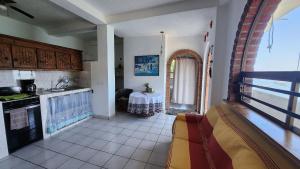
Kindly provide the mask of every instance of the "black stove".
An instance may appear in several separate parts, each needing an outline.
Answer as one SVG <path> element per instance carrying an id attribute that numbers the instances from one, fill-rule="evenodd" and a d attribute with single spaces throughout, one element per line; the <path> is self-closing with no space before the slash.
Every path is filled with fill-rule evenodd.
<path id="1" fill-rule="evenodd" d="M 9 152 L 11 153 L 29 144 L 39 140 L 43 138 L 42 126 L 41 115 L 40 103 L 39 96 L 34 93 L 22 93 L 21 88 L 17 87 L 0 87 L 0 100 L 2 103 L 4 117 L 7 139 L 7 143 Z M 28 119 L 28 124 L 19 128 L 12 128 L 12 120 L 16 116 L 16 112 L 25 113 L 25 120 Z M 24 114 L 22 114 L 23 119 L 24 118 Z M 21 112 L 19 111 L 21 108 Z"/>
<path id="2" fill-rule="evenodd" d="M 3 102 L 9 102 L 21 100 L 27 100 L 31 98 L 35 98 L 40 97 L 34 93 L 30 92 L 31 93 L 22 93 L 20 87 L 0 87 L 0 101 Z"/>

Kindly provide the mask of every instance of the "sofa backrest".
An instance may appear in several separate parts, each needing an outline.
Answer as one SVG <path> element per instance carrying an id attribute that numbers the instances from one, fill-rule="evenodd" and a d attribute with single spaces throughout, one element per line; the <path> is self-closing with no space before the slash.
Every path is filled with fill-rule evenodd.
<path id="1" fill-rule="evenodd" d="M 271 144 L 269 140 L 264 137 L 257 129 L 250 125 L 233 111 L 228 104 L 223 104 L 215 107 L 206 114 L 209 124 L 213 126 L 211 133 L 205 140 L 204 142 L 210 163 L 212 165 L 217 169 L 262 169 L 267 168 L 278 169 L 280 168 L 285 169 L 299 169 L 299 165 L 295 164 L 282 153 L 279 148 Z"/>
<path id="2" fill-rule="evenodd" d="M 205 115 L 202 121 L 201 122 L 202 133 L 203 133 L 206 138 L 207 138 L 212 134 L 213 130 L 214 127 L 217 122 L 217 121 L 219 117 L 219 116 L 216 110 L 216 106 L 215 106 L 211 108 L 210 108 Z"/>
<path id="3" fill-rule="evenodd" d="M 211 159 L 214 164 L 216 169 L 231 169 L 235 168 L 244 169 L 262 169 L 266 168 L 263 162 L 254 150 L 250 147 L 248 145 L 245 141 L 221 119 L 218 120 L 213 130 L 212 135 L 208 138 L 207 142 L 207 146 Z"/>

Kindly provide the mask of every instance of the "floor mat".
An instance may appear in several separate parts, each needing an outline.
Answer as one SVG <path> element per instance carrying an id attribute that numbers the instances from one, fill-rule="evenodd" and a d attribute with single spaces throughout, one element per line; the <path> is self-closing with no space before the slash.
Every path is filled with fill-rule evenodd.
<path id="1" fill-rule="evenodd" d="M 175 116 L 179 113 L 190 113 L 191 111 L 190 110 L 178 109 L 170 109 L 168 110 L 167 110 L 166 114 L 171 115 L 175 115 Z"/>

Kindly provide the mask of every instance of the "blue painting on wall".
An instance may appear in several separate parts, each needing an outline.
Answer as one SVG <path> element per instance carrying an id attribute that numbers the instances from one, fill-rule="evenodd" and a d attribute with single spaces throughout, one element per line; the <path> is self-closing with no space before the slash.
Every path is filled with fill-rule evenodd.
<path id="1" fill-rule="evenodd" d="M 143 56 L 135 56 L 135 76 L 159 76 L 159 55 L 145 55 Z"/>

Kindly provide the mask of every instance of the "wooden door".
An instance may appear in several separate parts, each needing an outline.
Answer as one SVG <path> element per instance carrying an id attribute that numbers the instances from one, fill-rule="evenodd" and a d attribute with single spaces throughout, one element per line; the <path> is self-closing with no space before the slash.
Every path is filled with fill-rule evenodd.
<path id="1" fill-rule="evenodd" d="M 55 52 L 53 51 L 41 49 L 37 49 L 37 53 L 38 67 L 40 69 L 56 69 L 56 59 Z"/>
<path id="2" fill-rule="evenodd" d="M 11 50 L 11 46 L 7 44 L 0 44 L 0 69 L 8 68 L 12 68 L 12 59 Z"/>
<path id="3" fill-rule="evenodd" d="M 71 68 L 71 58 L 70 54 L 61 52 L 56 52 L 56 59 L 57 69 L 62 70 L 72 69 Z"/>
<path id="4" fill-rule="evenodd" d="M 75 52 L 77 53 L 72 53 L 71 56 L 71 66 L 72 70 L 82 70 L 82 60 L 81 53 L 79 52 Z"/>
<path id="5" fill-rule="evenodd" d="M 212 72 L 212 66 L 213 62 L 212 57 L 212 48 L 211 48 L 208 55 L 208 59 L 206 65 L 206 69 L 205 86 L 205 91 L 204 95 L 205 93 L 204 100 L 205 98 L 204 105 L 204 112 L 207 112 L 209 108 L 210 102 L 209 104 L 211 89 L 212 78 L 211 80 Z"/>
<path id="6" fill-rule="evenodd" d="M 37 61 L 36 50 L 37 49 L 33 48 L 18 46 L 12 46 L 12 50 L 13 62 L 14 68 L 28 69 L 32 69 L 37 68 Z"/>

